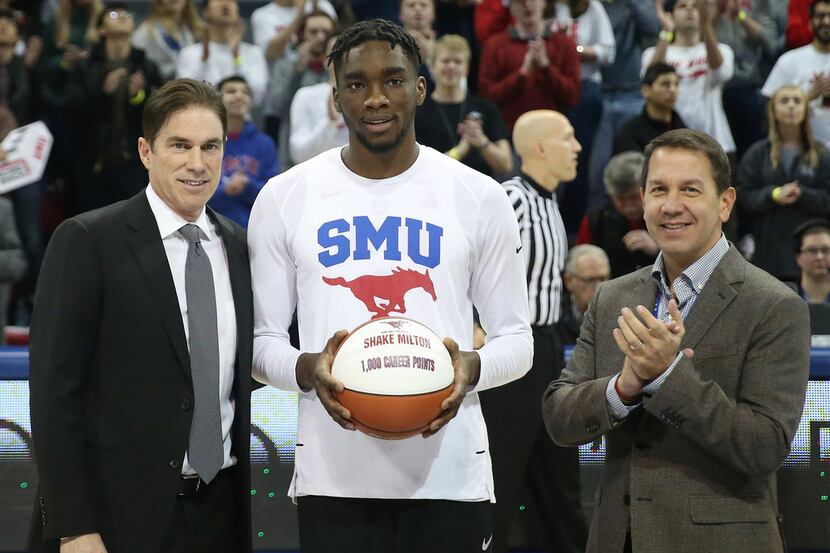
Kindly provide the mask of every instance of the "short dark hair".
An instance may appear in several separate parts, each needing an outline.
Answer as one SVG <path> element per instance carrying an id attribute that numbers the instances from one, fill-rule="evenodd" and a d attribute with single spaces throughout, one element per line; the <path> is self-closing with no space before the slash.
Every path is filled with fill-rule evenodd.
<path id="1" fill-rule="evenodd" d="M 143 109 L 142 118 L 142 129 L 143 137 L 152 148 L 155 140 L 161 129 L 173 114 L 189 108 L 203 108 L 216 114 L 222 124 L 223 132 L 223 140 L 227 135 L 227 121 L 226 110 L 222 102 L 220 93 L 214 86 L 204 81 L 183 78 L 169 81 L 151 94 Z"/>
<path id="2" fill-rule="evenodd" d="M 814 16 L 815 12 L 815 7 L 819 4 L 830 4 L 830 0 L 815 0 L 810 4 L 809 9 L 809 16 L 811 20 Z"/>
<path id="3" fill-rule="evenodd" d="M 804 238 L 809 235 L 825 233 L 830 235 L 830 221 L 819 219 L 814 219 L 806 222 L 797 227 L 793 235 L 793 243 L 795 253 L 800 253 L 802 248 Z"/>
<path id="4" fill-rule="evenodd" d="M 347 29 L 338 37 L 328 57 L 328 64 L 333 64 L 336 78 L 338 75 L 345 55 L 354 48 L 366 42 L 373 41 L 384 41 L 390 43 L 390 50 L 399 45 L 405 55 L 413 65 L 413 69 L 417 73 L 422 63 L 419 47 L 412 37 L 398 25 L 383 19 L 376 18 L 370 20 L 358 22 Z"/>
<path id="5" fill-rule="evenodd" d="M 676 71 L 674 67 L 664 62 L 658 62 L 648 66 L 642 80 L 642 84 L 651 86 L 662 75 L 670 73 L 676 75 Z"/>
<path id="6" fill-rule="evenodd" d="M 235 82 L 239 82 L 243 84 L 247 87 L 250 93 L 250 86 L 246 79 L 240 75 L 236 74 L 227 77 L 219 81 L 216 85 L 216 90 L 221 93 L 223 86 L 228 83 Z"/>
<path id="7" fill-rule="evenodd" d="M 651 156 L 657 150 L 662 148 L 687 150 L 701 154 L 710 162 L 711 170 L 711 175 L 716 185 L 718 194 L 724 193 L 731 185 L 731 167 L 728 158 L 720 144 L 706 133 L 689 129 L 676 129 L 663 133 L 651 141 L 645 148 L 642 174 L 641 179 L 641 188 L 645 189 L 648 177 Z"/>

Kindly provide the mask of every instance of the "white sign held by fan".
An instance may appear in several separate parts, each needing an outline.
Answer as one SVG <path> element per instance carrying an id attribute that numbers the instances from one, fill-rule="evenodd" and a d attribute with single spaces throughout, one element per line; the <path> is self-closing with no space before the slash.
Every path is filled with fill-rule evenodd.
<path id="1" fill-rule="evenodd" d="M 6 155 L 5 159 L 0 162 L 0 194 L 5 193 L 38 181 L 43 175 L 53 142 L 53 137 L 45 124 L 41 120 L 12 130 L 0 144 Z"/>

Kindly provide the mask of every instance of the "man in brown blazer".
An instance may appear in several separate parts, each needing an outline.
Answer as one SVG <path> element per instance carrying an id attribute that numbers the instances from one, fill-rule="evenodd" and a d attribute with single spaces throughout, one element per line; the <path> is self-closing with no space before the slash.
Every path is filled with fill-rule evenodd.
<path id="1" fill-rule="evenodd" d="M 721 225 L 728 219 L 735 199 L 727 157 L 715 141 L 703 133 L 682 129 L 659 136 L 647 148 L 641 190 L 648 230 L 662 250 L 653 266 L 600 285 L 586 315 L 581 334 L 566 370 L 548 388 L 542 404 L 546 426 L 555 443 L 574 446 L 607 436 L 607 460 L 589 536 L 588 553 L 784 552 L 777 506 L 775 471 L 788 453 L 802 411 L 809 365 L 809 326 L 806 306 L 795 293 L 766 273 L 746 262 L 722 234 Z"/>

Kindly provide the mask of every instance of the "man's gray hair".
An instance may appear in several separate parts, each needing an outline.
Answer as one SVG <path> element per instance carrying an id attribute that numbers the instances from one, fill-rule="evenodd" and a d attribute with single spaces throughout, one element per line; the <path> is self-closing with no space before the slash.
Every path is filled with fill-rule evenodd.
<path id="1" fill-rule="evenodd" d="M 634 189 L 639 187 L 643 170 L 644 156 L 641 152 L 634 151 L 619 153 L 610 159 L 603 173 L 603 179 L 607 193 L 612 196 L 616 196 L 625 195 L 631 193 Z"/>
<path id="2" fill-rule="evenodd" d="M 566 258 L 564 271 L 570 274 L 575 274 L 575 266 L 578 260 L 582 257 L 588 255 L 592 256 L 604 262 L 606 266 L 610 266 L 610 261 L 605 251 L 601 248 L 595 245 L 589 244 L 583 244 L 570 249 Z"/>

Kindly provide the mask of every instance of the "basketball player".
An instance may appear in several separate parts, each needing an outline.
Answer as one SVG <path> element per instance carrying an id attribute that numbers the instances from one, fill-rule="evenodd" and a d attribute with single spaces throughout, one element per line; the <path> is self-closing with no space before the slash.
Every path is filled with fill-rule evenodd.
<path id="1" fill-rule="evenodd" d="M 289 492 L 298 505 L 301 550 L 305 552 L 487 552 L 492 540 L 493 482 L 486 429 L 476 393 L 520 378 L 530 367 L 532 352 L 526 288 L 517 223 L 507 196 L 495 181 L 415 141 L 414 116 L 425 95 L 425 80 L 417 75 L 421 61 L 417 45 L 400 27 L 380 19 L 355 24 L 337 40 L 328 59 L 336 71 L 332 97 L 349 130 L 349 145 L 327 151 L 270 180 L 255 202 L 249 228 L 255 302 L 255 377 L 262 382 L 300 393 L 295 472 Z M 330 375 L 331 360 L 346 331 L 370 319 L 389 315 L 405 316 L 424 323 L 445 339 L 456 373 L 453 391 L 424 435 L 397 441 L 379 440 L 355 431 L 349 413 L 333 396 L 343 386 Z M 488 335 L 486 345 L 475 353 L 472 349 L 473 304 Z M 288 328 L 295 307 L 298 315 L 301 351 L 289 346 Z M 376 275 L 380 284 L 370 289 L 344 285 L 363 275 Z"/>

